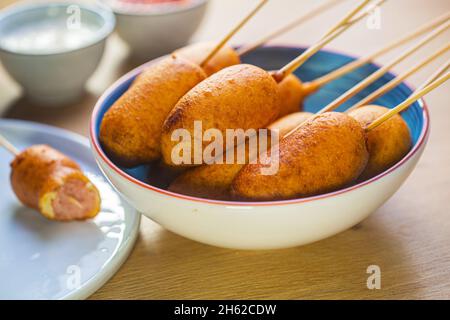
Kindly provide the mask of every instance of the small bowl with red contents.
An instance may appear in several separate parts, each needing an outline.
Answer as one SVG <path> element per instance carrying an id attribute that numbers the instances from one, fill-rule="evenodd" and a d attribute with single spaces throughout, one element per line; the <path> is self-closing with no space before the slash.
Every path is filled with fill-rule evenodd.
<path id="1" fill-rule="evenodd" d="M 128 44 L 132 58 L 139 61 L 147 61 L 151 59 L 171 52 L 187 44 L 189 40 L 199 26 L 205 14 L 207 6 L 208 0 L 103 0 L 103 2 L 109 5 L 115 13 L 117 21 L 117 25 L 116 30 L 120 37 Z"/>

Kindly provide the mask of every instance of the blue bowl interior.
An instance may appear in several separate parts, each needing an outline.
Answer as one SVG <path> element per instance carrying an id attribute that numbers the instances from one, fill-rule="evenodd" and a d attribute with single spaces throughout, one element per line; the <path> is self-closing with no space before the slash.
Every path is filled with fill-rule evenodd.
<path id="1" fill-rule="evenodd" d="M 304 106 L 306 111 L 315 113 L 339 96 L 378 69 L 379 67 L 373 64 L 368 64 L 349 74 L 340 78 L 325 86 L 315 94 L 307 98 Z M 297 70 L 296 75 L 303 81 L 309 81 L 326 74 L 356 59 L 345 55 L 327 51 L 320 51 Z M 259 66 L 267 70 L 276 70 L 300 54 L 304 49 L 288 47 L 263 47 L 250 53 L 243 58 L 243 62 Z M 424 121 L 422 106 L 422 102 L 418 101 L 401 114 L 410 128 L 414 146 L 422 133 Z M 104 100 L 98 111 L 98 115 L 95 121 L 95 137 L 98 143 L 99 127 L 104 114 L 110 107 L 128 88 L 135 78 L 131 77 L 116 87 Z M 394 107 L 407 98 L 413 91 L 404 82 L 373 103 L 390 108 Z M 354 104 L 395 77 L 393 74 L 389 73 L 358 94 L 340 107 L 337 111 L 342 111 Z M 138 180 L 148 183 L 148 178 L 152 169 L 152 165 L 144 165 L 132 169 L 120 168 Z"/>

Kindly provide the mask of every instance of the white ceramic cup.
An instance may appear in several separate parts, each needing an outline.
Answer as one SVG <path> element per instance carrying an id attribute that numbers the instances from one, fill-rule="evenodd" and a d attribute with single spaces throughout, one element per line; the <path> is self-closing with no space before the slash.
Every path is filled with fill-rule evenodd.
<path id="1" fill-rule="evenodd" d="M 199 26 L 206 12 L 208 0 L 191 0 L 187 5 L 171 5 L 159 10 L 151 9 L 146 10 L 144 6 L 134 10 L 125 8 L 113 7 L 117 21 L 117 26 L 116 30 L 122 40 L 126 42 L 130 49 L 130 54 L 133 59 L 137 61 L 144 62 L 171 52 L 186 45 Z"/>
<path id="2" fill-rule="evenodd" d="M 12 46 L 7 41 L 0 41 L 0 58 L 4 67 L 13 78 L 22 86 L 27 97 L 35 104 L 49 106 L 57 106 L 73 102 L 83 95 L 87 81 L 96 69 L 103 55 L 106 39 L 114 31 L 115 17 L 111 10 L 105 6 L 78 4 L 74 5 L 66 2 L 43 2 L 35 3 L 27 2 L 9 7 L 0 13 L 0 38 L 4 40 L 10 37 L 16 45 Z M 54 24 L 62 28 L 67 28 L 67 22 L 73 14 L 78 14 L 81 24 L 87 23 L 91 31 L 88 37 L 72 47 L 60 47 L 51 45 L 48 49 L 44 48 L 35 49 L 23 45 L 24 37 L 19 31 L 24 28 L 31 28 L 35 24 L 45 23 Z M 34 41 L 31 37 L 28 41 Z"/>

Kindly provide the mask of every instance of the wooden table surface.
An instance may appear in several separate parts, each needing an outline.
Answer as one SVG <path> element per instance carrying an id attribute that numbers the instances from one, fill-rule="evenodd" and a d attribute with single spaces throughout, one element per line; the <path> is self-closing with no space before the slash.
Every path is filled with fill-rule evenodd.
<path id="1" fill-rule="evenodd" d="M 450 180 L 450 127 L 449 84 L 426 97 L 431 110 L 432 133 L 427 148 L 416 169 L 406 183 L 387 203 L 359 225 L 334 237 L 309 245 L 291 249 L 271 251 L 237 251 L 217 248 L 197 243 L 168 232 L 148 219 L 143 219 L 138 240 L 129 258 L 120 270 L 106 285 L 93 295 L 92 299 L 239 299 L 251 299 L 270 298 L 274 299 L 367 298 L 425 298 L 429 299 L 450 298 Z M 46 123 L 87 135 L 89 117 L 96 99 L 115 79 L 133 67 L 133 63 L 128 61 L 126 46 L 114 35 L 109 41 L 106 53 L 100 67 L 89 82 L 86 96 L 78 104 L 59 109 L 37 108 L 20 96 L 20 90 L 0 67 L 0 110 L 7 110 L 4 116 Z M 355 55 L 366 54 L 421 24 L 449 10 L 449 0 L 390 0 L 382 11 L 381 30 L 369 30 L 364 24 L 354 28 L 328 46 Z M 234 39 L 233 43 L 243 43 L 256 38 L 264 31 L 282 24 L 284 19 L 293 18 L 306 8 L 311 8 L 317 1 L 273 0 L 266 9 Z M 193 40 L 217 39 L 241 16 L 254 5 L 255 1 L 225 0 L 212 0 L 207 16 Z M 354 0 L 300 28 L 281 37 L 278 43 L 310 44 L 355 2 Z M 368 276 L 366 272 L 368 265 L 378 265 L 381 269 L 381 290 L 369 290 L 365 284 Z M 443 58 L 409 81 L 418 86 L 438 65 L 444 62 Z M 450 40 L 448 32 L 416 56 L 424 56 Z M 404 69 L 416 58 L 396 69 L 396 73 Z M 1 7 L 14 1 L 0 1 Z M 388 56 L 378 61 L 386 63 Z"/>

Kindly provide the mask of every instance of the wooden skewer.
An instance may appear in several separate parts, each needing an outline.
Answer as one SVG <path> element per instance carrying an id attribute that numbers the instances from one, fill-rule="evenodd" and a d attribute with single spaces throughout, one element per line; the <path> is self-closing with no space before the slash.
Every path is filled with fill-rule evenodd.
<path id="1" fill-rule="evenodd" d="M 312 56 L 316 53 L 327 44 L 333 40 L 345 31 L 351 26 L 361 20 L 369 14 L 369 12 L 365 12 L 367 13 L 362 14 L 350 21 L 346 23 L 335 32 L 323 38 L 314 45 L 309 48 L 304 52 L 274 74 L 274 78 L 277 82 L 281 82 L 285 77 L 292 73 L 302 65 Z M 377 6 L 382 4 L 387 0 L 378 0 Z M 349 17 L 345 17 L 342 21 L 346 21 Z M 358 8 L 360 10 L 363 8 L 359 5 Z"/>
<path id="2" fill-rule="evenodd" d="M 349 90 L 327 106 L 315 114 L 321 114 L 325 112 L 331 111 L 338 107 L 342 103 L 349 99 L 349 95 L 353 96 L 371 83 L 389 71 L 389 68 L 395 65 L 404 59 L 415 51 L 429 42 L 443 32 L 449 27 L 449 22 L 446 23 L 427 36 L 421 41 L 402 54 L 399 58 L 395 59 L 389 65 L 382 68 L 377 72 L 371 75 L 368 79 L 364 80 L 354 87 Z M 300 128 L 304 124 L 302 123 L 297 126 L 285 135 L 283 138 L 287 137 Z M 337 101 L 341 101 L 338 104 Z"/>
<path id="3" fill-rule="evenodd" d="M 337 23 L 337 24 L 327 31 L 323 37 L 324 38 L 331 35 L 339 29 L 350 22 L 356 15 L 357 14 L 372 0 L 365 0 L 346 15 L 342 20 Z"/>
<path id="4" fill-rule="evenodd" d="M 203 67 L 210 61 L 212 57 L 214 57 L 217 52 L 222 49 L 223 46 L 250 20 L 265 4 L 267 4 L 268 0 L 261 0 L 259 4 L 234 28 L 223 38 L 201 63 L 200 66 Z"/>
<path id="5" fill-rule="evenodd" d="M 309 82 L 303 83 L 303 90 L 306 95 L 312 94 L 325 85 L 343 76 L 372 61 L 378 57 L 418 37 L 435 28 L 450 19 L 450 13 L 446 13 L 446 14 L 419 28 L 406 36 L 391 43 L 376 52 L 347 64 L 323 76 Z"/>
<path id="6" fill-rule="evenodd" d="M 445 65 L 444 65 L 439 69 L 428 79 L 416 90 L 418 90 L 422 89 L 430 84 L 436 80 L 447 71 L 450 67 L 450 60 L 448 60 Z"/>
<path id="7" fill-rule="evenodd" d="M 0 134 L 0 146 L 4 147 L 7 151 L 9 151 L 12 155 L 17 156 L 18 156 L 20 152 L 19 151 L 12 143 L 7 140 L 4 136 Z M 72 197 L 69 197 L 69 201 L 73 203 L 75 205 L 81 208 L 83 208 L 83 207 L 80 202 L 76 199 Z"/>
<path id="8" fill-rule="evenodd" d="M 350 108 L 346 110 L 347 113 L 353 110 L 358 108 L 369 104 L 385 94 L 391 90 L 396 87 L 404 80 L 430 63 L 437 58 L 449 50 L 450 50 L 450 44 L 445 46 L 432 55 L 428 57 L 416 65 L 411 68 L 400 76 L 398 76 L 386 84 L 378 89 L 362 100 Z M 432 80 L 427 84 L 425 86 L 434 81 L 438 76 L 433 80 Z"/>
<path id="9" fill-rule="evenodd" d="M 444 83 L 450 79 L 450 72 L 447 72 L 446 74 L 440 77 L 429 85 L 424 87 L 423 89 L 417 90 L 407 99 L 403 102 L 394 108 L 390 110 L 381 116 L 370 124 L 365 128 L 367 132 L 372 130 L 376 128 L 383 123 L 388 120 L 393 116 L 401 112 L 407 108 L 416 101 L 424 96 Z"/>
<path id="10" fill-rule="evenodd" d="M 16 156 L 19 154 L 19 150 L 11 143 L 2 135 L 0 133 L 0 145 L 3 147 L 8 151 L 15 156 Z"/>
<path id="11" fill-rule="evenodd" d="M 450 13 L 446 13 L 431 22 L 424 25 L 419 28 L 406 36 L 396 40 L 379 50 L 366 57 L 356 60 L 347 64 L 340 68 L 310 82 L 307 84 L 310 86 L 317 89 L 332 81 L 337 79 L 346 74 L 372 61 L 386 53 L 391 51 L 405 44 L 430 31 L 450 19 Z"/>
<path id="12" fill-rule="evenodd" d="M 20 153 L 18 149 L 2 135 L 0 133 L 0 146 L 2 146 L 3 147 L 13 155 L 17 157 L 19 154 Z M 72 197 L 69 197 L 69 201 L 80 208 L 84 208 L 83 207 L 80 202 L 76 199 Z"/>
<path id="13" fill-rule="evenodd" d="M 321 113 L 332 111 L 351 98 L 375 81 L 377 80 L 387 73 L 390 69 L 398 64 L 435 38 L 445 31 L 450 27 L 450 22 L 448 22 L 438 28 L 418 43 L 413 46 L 389 63 L 378 70 L 336 99 L 328 105 L 318 112 Z"/>
<path id="14" fill-rule="evenodd" d="M 311 11 L 305 14 L 284 26 L 259 40 L 249 45 L 241 47 L 237 51 L 238 55 L 242 56 L 258 48 L 277 37 L 310 20 L 314 18 L 323 12 L 335 6 L 344 0 L 330 0 L 318 6 Z"/>

